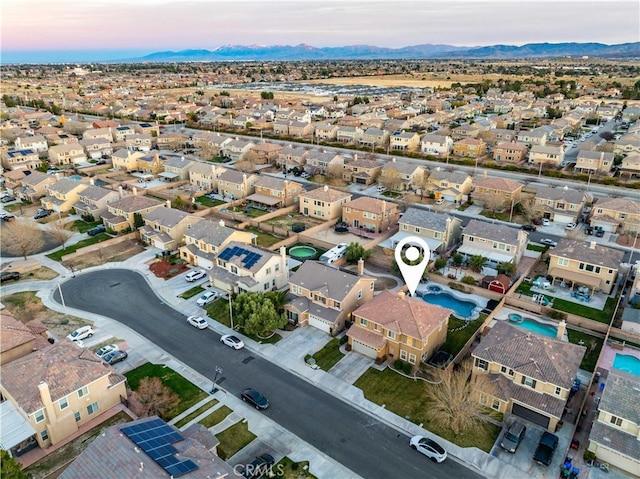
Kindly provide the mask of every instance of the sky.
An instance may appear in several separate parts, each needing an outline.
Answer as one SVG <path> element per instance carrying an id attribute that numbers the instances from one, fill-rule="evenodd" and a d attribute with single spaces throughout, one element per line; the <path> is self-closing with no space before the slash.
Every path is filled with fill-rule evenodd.
<path id="1" fill-rule="evenodd" d="M 608 0 L 354 0 L 250 0 L 2 0 L 0 10 L 0 61 L 33 55 L 37 52 L 66 52 L 67 56 L 82 56 L 82 52 L 116 58 L 126 53 L 139 54 L 170 50 L 197 49 L 213 49 L 225 44 L 248 45 L 293 45 L 304 43 L 317 47 L 365 44 L 392 48 L 426 43 L 471 46 L 501 44 L 518 45 L 537 42 L 597 42 L 610 44 L 640 41 L 640 2 Z"/>

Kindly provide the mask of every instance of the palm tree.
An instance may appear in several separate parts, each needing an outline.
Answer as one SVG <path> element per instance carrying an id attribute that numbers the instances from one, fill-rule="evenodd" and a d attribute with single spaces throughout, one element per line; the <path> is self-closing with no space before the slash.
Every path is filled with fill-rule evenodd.
<path id="1" fill-rule="evenodd" d="M 473 255 L 475 256 L 471 256 L 469 265 L 472 271 L 477 272 L 477 273 L 481 272 L 484 266 L 488 260 L 486 257 L 479 255 Z"/>

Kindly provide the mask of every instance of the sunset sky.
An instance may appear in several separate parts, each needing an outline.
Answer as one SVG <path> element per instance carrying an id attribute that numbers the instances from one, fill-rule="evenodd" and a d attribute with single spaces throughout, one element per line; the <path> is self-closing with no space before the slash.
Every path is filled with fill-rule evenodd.
<path id="1" fill-rule="evenodd" d="M 619 43 L 639 41 L 640 5 L 638 1 L 523 0 L 480 1 L 377 0 L 305 0 L 289 1 L 267 0 L 165 0 L 3 0 L 1 8 L 1 50 L 4 58 L 8 52 L 101 50 L 106 55 L 128 51 L 137 53 L 187 49 L 212 49 L 225 44 L 292 44 L 306 43 L 317 47 L 365 44 L 387 47 L 398 47 L 416 44 L 439 43 L 467 46 L 540 42 L 586 42 Z"/>

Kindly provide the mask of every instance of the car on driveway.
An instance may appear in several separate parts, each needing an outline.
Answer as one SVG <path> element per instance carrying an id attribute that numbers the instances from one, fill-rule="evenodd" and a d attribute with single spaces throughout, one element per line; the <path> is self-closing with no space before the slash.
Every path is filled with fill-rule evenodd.
<path id="1" fill-rule="evenodd" d="M 541 240 L 540 239 L 540 243 L 548 246 L 553 247 L 557 246 L 557 242 L 552 240 L 548 238 L 546 238 Z"/>
<path id="2" fill-rule="evenodd" d="M 185 275 L 185 280 L 189 282 L 192 282 L 205 277 L 206 275 L 206 271 L 200 269 L 198 270 L 193 270 L 189 272 Z"/>
<path id="3" fill-rule="evenodd" d="M 445 449 L 439 444 L 433 440 L 422 436 L 418 435 L 411 438 L 410 443 L 411 448 L 420 452 L 431 459 L 435 462 L 440 463 L 446 459 L 447 453 Z"/>
<path id="4" fill-rule="evenodd" d="M 53 210 L 47 209 L 39 209 L 34 217 L 34 219 L 41 219 L 47 217 L 53 213 Z"/>
<path id="5" fill-rule="evenodd" d="M 5 196 L 2 196 L 0 201 L 3 203 L 8 203 L 14 201 L 15 201 L 16 198 L 12 196 L 8 195 L 3 195 Z"/>
<path id="6" fill-rule="evenodd" d="M 244 345 L 243 341 L 239 338 L 233 335 L 224 335 L 220 338 L 220 342 L 232 348 L 237 350 L 241 349 L 245 346 Z"/>
<path id="7" fill-rule="evenodd" d="M 526 231 L 535 232 L 537 229 L 535 225 L 531 224 L 526 224 L 521 226 L 521 229 Z"/>
<path id="8" fill-rule="evenodd" d="M 270 472 L 271 467 L 275 463 L 275 459 L 269 454 L 264 454 L 257 457 L 250 463 L 246 465 L 242 473 L 243 477 L 247 479 L 257 479 L 266 475 Z"/>
<path id="9" fill-rule="evenodd" d="M 4 271 L 0 273 L 0 283 L 3 283 L 9 281 L 16 281 L 20 279 L 20 273 L 15 271 Z"/>
<path id="10" fill-rule="evenodd" d="M 578 225 L 574 222 L 571 222 L 567 224 L 566 227 L 567 230 L 574 230 L 577 226 Z"/>
<path id="11" fill-rule="evenodd" d="M 213 291 L 206 291 L 196 302 L 197 305 L 202 307 L 216 300 L 219 296 L 217 292 Z"/>
<path id="12" fill-rule="evenodd" d="M 109 353 L 105 355 L 102 359 L 107 363 L 111 365 L 112 365 L 125 360 L 128 356 L 128 352 L 120 350 L 116 350 Z"/>
<path id="13" fill-rule="evenodd" d="M 15 218 L 15 216 L 9 213 L 3 211 L 1 212 L 0 213 L 0 219 L 4 221 L 9 221 Z"/>
<path id="14" fill-rule="evenodd" d="M 500 446 L 506 451 L 511 453 L 515 453 L 519 445 L 525 437 L 526 430 L 526 426 L 521 422 L 517 420 L 513 422 L 505 433 L 501 442 L 500 441 Z"/>
<path id="15" fill-rule="evenodd" d="M 108 354 L 119 349 L 117 345 L 115 344 L 111 344 L 101 347 L 97 352 L 96 350 L 96 355 L 101 358 L 102 358 Z"/>
<path id="16" fill-rule="evenodd" d="M 243 401 L 247 402 L 257 409 L 267 409 L 269 405 L 268 399 L 261 393 L 256 390 L 249 388 L 243 390 L 240 396 Z"/>
<path id="17" fill-rule="evenodd" d="M 67 337 L 68 340 L 75 341 L 82 340 L 93 336 L 94 332 L 91 326 L 83 326 L 70 333 Z"/>
<path id="18" fill-rule="evenodd" d="M 187 319 L 187 323 L 199 329 L 205 329 L 208 327 L 208 323 L 204 318 L 200 316 L 195 315 L 193 316 L 189 316 Z"/>
<path id="19" fill-rule="evenodd" d="M 550 220 L 546 218 L 542 218 L 541 221 L 542 225 L 544 226 L 548 226 L 552 223 L 551 222 Z"/>
<path id="20" fill-rule="evenodd" d="M 106 226 L 103 224 L 95 226 L 87 231 L 88 236 L 95 236 L 102 233 L 106 232 Z"/>

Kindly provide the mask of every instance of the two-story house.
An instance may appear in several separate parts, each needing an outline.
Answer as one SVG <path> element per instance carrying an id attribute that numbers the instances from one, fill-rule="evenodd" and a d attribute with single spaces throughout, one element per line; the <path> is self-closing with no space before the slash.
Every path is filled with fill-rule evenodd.
<path id="1" fill-rule="evenodd" d="M 217 164 L 200 162 L 194 162 L 189 169 L 189 184 L 194 187 L 199 191 L 206 191 L 213 192 L 218 190 L 218 177 L 228 169 Z"/>
<path id="2" fill-rule="evenodd" d="M 111 202 L 117 201 L 120 197 L 120 193 L 116 191 L 101 187 L 92 183 L 86 188 L 79 193 L 77 201 L 73 204 L 76 214 L 90 221 L 94 221 L 100 218 L 107 210 L 107 205 Z"/>
<path id="3" fill-rule="evenodd" d="M 54 165 L 67 165 L 86 162 L 87 158 L 83 146 L 78 143 L 70 143 L 68 144 L 60 144 L 51 146 L 48 151 L 49 162 Z"/>
<path id="4" fill-rule="evenodd" d="M 405 152 L 413 152 L 418 150 L 420 145 L 420 134 L 413 132 L 398 131 L 400 132 L 395 132 L 389 137 L 390 143 L 390 149 Z"/>
<path id="5" fill-rule="evenodd" d="M 505 321 L 498 321 L 487 333 L 481 337 L 480 344 L 476 346 L 472 352 L 473 365 L 472 374 L 488 374 L 493 386 L 490 391 L 477 391 L 479 403 L 505 414 L 513 414 L 554 432 L 561 419 L 582 359 L 586 351 L 585 347 L 534 333 L 510 324 Z"/>
<path id="6" fill-rule="evenodd" d="M 640 408 L 639 398 L 640 384 L 638 376 L 614 369 L 609 369 L 604 390 L 601 394 L 598 406 L 598 416 L 590 431 L 588 450 L 596 454 L 598 459 L 633 475 L 637 475 L 640 470 Z"/>
<path id="7" fill-rule="evenodd" d="M 465 138 L 455 142 L 453 146 L 453 153 L 458 156 L 472 158 L 477 158 L 485 154 L 486 150 L 486 146 L 485 142 L 481 139 L 473 138 Z"/>
<path id="8" fill-rule="evenodd" d="M 59 180 L 53 175 L 48 175 L 36 170 L 25 176 L 20 180 L 19 185 L 13 189 L 13 195 L 19 199 L 31 202 L 36 202 L 42 197 L 47 194 L 46 186 L 56 183 Z"/>
<path id="9" fill-rule="evenodd" d="M 562 223 L 578 222 L 587 199 L 585 193 L 569 188 L 566 186 L 562 188 L 539 187 L 535 194 L 532 211 L 536 217 L 545 218 L 555 222 Z"/>
<path id="10" fill-rule="evenodd" d="M 229 169 L 218 176 L 218 192 L 225 197 L 230 198 L 233 200 L 247 197 L 253 193 L 255 188 L 255 184 L 260 177 L 257 175 L 244 173 L 240 171 L 232 169 Z"/>
<path id="11" fill-rule="evenodd" d="M 518 143 L 522 143 L 529 147 L 536 146 L 542 146 L 546 145 L 547 139 L 548 134 L 546 130 L 542 128 L 535 128 L 531 130 L 522 130 L 518 133 L 516 138 Z"/>
<path id="12" fill-rule="evenodd" d="M 227 244 L 217 255 L 213 268 L 208 272 L 210 280 L 212 286 L 221 290 L 234 293 L 243 292 L 262 292 L 279 290 L 288 284 L 289 276 L 289 270 L 287 264 L 286 247 L 281 247 L 279 252 L 274 252 L 254 245 L 232 241 Z"/>
<path id="13" fill-rule="evenodd" d="M 373 298 L 375 279 L 362 276 L 364 265 L 362 261 L 359 268 L 360 275 L 331 267 L 322 262 L 307 260 L 299 268 L 289 279 L 289 292 L 293 298 L 285 307 L 285 312 L 289 321 L 300 326 L 310 325 L 333 336 L 343 330 L 350 315 L 356 308 Z"/>
<path id="14" fill-rule="evenodd" d="M 352 126 L 340 125 L 337 132 L 336 138 L 338 142 L 346 144 L 352 144 L 356 145 L 362 137 L 364 132 L 360 127 L 356 126 Z"/>
<path id="15" fill-rule="evenodd" d="M 315 137 L 317 141 L 326 141 L 330 142 L 332 141 L 336 141 L 339 127 L 338 125 L 324 122 L 322 123 L 315 123 Z"/>
<path id="16" fill-rule="evenodd" d="M 525 251 L 528 240 L 528 235 L 526 231 L 501 224 L 488 223 L 481 220 L 471 219 L 463 231 L 462 246 L 456 251 L 468 258 L 475 256 L 482 256 L 488 259 L 485 265 L 494 269 L 500 263 L 512 263 L 517 265 Z"/>
<path id="17" fill-rule="evenodd" d="M 473 196 L 474 202 L 486 203 L 488 201 L 498 202 L 507 208 L 511 208 L 520 201 L 523 184 L 517 181 L 499 177 L 484 177 L 473 180 Z"/>
<path id="18" fill-rule="evenodd" d="M 90 129 L 85 130 L 82 136 L 83 140 L 97 139 L 101 139 L 106 140 L 110 142 L 114 140 L 114 136 L 112 131 L 112 127 L 103 127 Z"/>
<path id="19" fill-rule="evenodd" d="M 328 151 L 323 151 L 311 150 L 306 158 L 306 165 L 305 170 L 313 174 L 326 174 L 329 168 L 335 165 L 344 165 L 344 158 L 340 155 L 334 152 Z"/>
<path id="20" fill-rule="evenodd" d="M 15 139 L 14 144 L 15 149 L 20 150 L 27 149 L 31 149 L 38 153 L 46 152 L 48 149 L 48 144 L 45 138 L 41 135 L 35 135 L 31 136 L 22 136 Z"/>
<path id="21" fill-rule="evenodd" d="M 279 158 L 284 147 L 275 143 L 264 142 L 252 147 L 249 152 L 248 157 L 254 164 L 275 164 Z"/>
<path id="22" fill-rule="evenodd" d="M 164 251 L 175 251 L 182 243 L 185 232 L 199 222 L 204 220 L 199 217 L 177 209 L 169 207 L 165 208 L 157 208 L 145 215 L 144 220 L 144 225 L 139 230 L 143 243 Z"/>
<path id="23" fill-rule="evenodd" d="M 231 137 L 226 136 L 211 132 L 201 132 L 193 135 L 192 141 L 195 148 L 209 150 L 213 156 L 220 155 L 227 144 L 233 140 Z"/>
<path id="24" fill-rule="evenodd" d="M 89 349 L 84 349 L 69 341 L 63 340 L 3 365 L 0 383 L 0 392 L 27 423 L 22 429 L 32 431 L 32 435 L 22 439 L 21 443 L 7 445 L 15 455 L 19 455 L 21 450 L 29 449 L 36 443 L 42 449 L 58 444 L 79 430 L 78 429 L 104 412 L 121 403 L 121 399 L 127 397 L 126 386 L 126 378 L 107 365 Z"/>
<path id="25" fill-rule="evenodd" d="M 433 134 L 427 134 L 422 137 L 421 144 L 421 152 L 424 154 L 444 156 L 452 152 L 453 148 L 453 140 L 450 136 Z"/>
<path id="26" fill-rule="evenodd" d="M 38 321 L 33 320 L 26 324 L 24 324 L 5 310 L 0 311 L 0 366 L 32 353 L 33 351 L 48 346 L 46 334 L 46 327 Z"/>
<path id="27" fill-rule="evenodd" d="M 425 189 L 427 193 L 437 199 L 443 198 L 447 201 L 455 203 L 462 203 L 468 200 L 468 197 L 472 189 L 472 178 L 467 172 L 454 170 L 450 171 L 437 167 L 431 173 L 427 181 Z"/>
<path id="28" fill-rule="evenodd" d="M 255 192 L 246 198 L 249 204 L 255 207 L 263 209 L 274 209 L 290 206 L 298 202 L 298 196 L 303 190 L 302 185 L 296 182 L 269 176 L 260 176 L 255 185 Z"/>
<path id="29" fill-rule="evenodd" d="M 459 126 L 452 129 L 452 137 L 454 141 L 456 141 L 468 138 L 478 138 L 480 133 L 483 129 L 476 124 L 464 124 Z"/>
<path id="30" fill-rule="evenodd" d="M 342 207 L 342 222 L 346 224 L 353 233 L 357 234 L 370 233 L 377 234 L 385 232 L 391 229 L 397 225 L 399 216 L 399 212 L 397 204 L 366 196 L 363 196 L 347 202 Z"/>
<path id="31" fill-rule="evenodd" d="M 590 173 L 588 174 L 597 173 L 606 174 L 611 172 L 614 162 L 615 155 L 609 152 L 589 151 L 582 150 L 578 152 L 576 160 L 575 170 L 582 173 Z"/>
<path id="32" fill-rule="evenodd" d="M 78 200 L 79 194 L 89 186 L 89 183 L 85 183 L 68 178 L 62 178 L 54 183 L 45 186 L 46 194 L 40 200 L 43 208 L 49 209 L 59 213 L 63 213 L 71 210 L 73 206 Z"/>
<path id="33" fill-rule="evenodd" d="M 493 159 L 497 161 L 515 163 L 523 162 L 526 158 L 527 152 L 527 146 L 521 143 L 513 142 L 502 142 L 497 145 L 493 153 Z"/>
<path id="34" fill-rule="evenodd" d="M 408 296 L 403 292 L 395 292 L 385 290 L 352 312 L 352 325 L 347 332 L 348 342 L 352 350 L 378 361 L 399 359 L 409 363 L 415 368 L 428 359 L 446 340 L 448 322 L 452 311 L 426 302 L 421 299 Z"/>
<path id="35" fill-rule="evenodd" d="M 533 145 L 530 150 L 528 163 L 534 165 L 546 165 L 559 167 L 564 160 L 564 148 L 561 146 L 551 146 Z"/>
<path id="36" fill-rule="evenodd" d="M 221 151 L 222 156 L 228 157 L 233 161 L 241 161 L 245 159 L 249 152 L 256 144 L 248 140 L 240 139 L 233 139 L 224 145 Z"/>
<path id="37" fill-rule="evenodd" d="M 42 165 L 42 161 L 39 157 L 39 155 L 35 150 L 29 149 L 22 150 L 10 150 L 2 154 L 2 167 L 9 170 L 34 170 L 38 168 Z"/>
<path id="38" fill-rule="evenodd" d="M 128 137 L 136 134 L 135 128 L 130 125 L 122 125 L 111 129 L 113 134 L 113 138 L 114 142 L 119 143 L 125 143 L 127 138 Z"/>
<path id="39" fill-rule="evenodd" d="M 296 167 L 300 169 L 305 163 L 309 152 L 304 148 L 292 145 L 287 145 L 279 152 L 277 162 L 278 166 L 282 166 L 283 170 L 288 171 Z"/>
<path id="40" fill-rule="evenodd" d="M 378 128 L 373 127 L 369 127 L 363 132 L 362 136 L 359 140 L 359 144 L 365 149 L 370 149 L 381 148 L 385 146 L 389 140 L 389 132 L 385 130 Z"/>
<path id="41" fill-rule="evenodd" d="M 303 192 L 299 194 L 299 212 L 304 215 L 323 220 L 324 221 L 339 218 L 342 214 L 342 206 L 352 199 L 352 194 L 338 190 L 332 189 L 326 185 L 310 191 Z"/>
<path id="42" fill-rule="evenodd" d="M 106 139 L 100 138 L 96 138 L 94 139 L 82 139 L 79 143 L 84 149 L 87 157 L 95 160 L 99 160 L 105 156 L 111 155 L 113 152 L 111 141 Z"/>
<path id="43" fill-rule="evenodd" d="M 402 239 L 408 236 L 418 236 L 426 241 L 431 251 L 440 254 L 450 250 L 460 242 L 462 235 L 462 220 L 458 217 L 419 208 L 409 207 L 399 219 L 399 232 L 380 245 L 393 250 Z"/>
<path id="44" fill-rule="evenodd" d="M 138 166 L 138 160 L 143 157 L 144 157 L 144 153 L 139 151 L 132 152 L 132 151 L 122 148 L 114 152 L 111 157 L 112 163 L 113 168 L 118 170 L 131 171 L 136 170 Z"/>
<path id="45" fill-rule="evenodd" d="M 378 177 L 382 169 L 382 164 L 374 159 L 360 158 L 359 159 L 356 153 L 353 160 L 344 163 L 342 178 L 349 183 L 354 183 L 366 185 L 372 184 Z"/>
<path id="46" fill-rule="evenodd" d="M 165 181 L 182 181 L 189 180 L 190 176 L 189 175 L 190 169 L 198 162 L 187 159 L 184 157 L 172 157 L 163 162 L 164 171 L 160 172 L 158 176 L 162 177 Z"/>
<path id="47" fill-rule="evenodd" d="M 421 188 L 427 175 L 424 167 L 413 163 L 402 162 L 398 162 L 393 157 L 391 162 L 386 164 L 382 169 L 381 175 L 378 178 L 378 182 L 388 190 L 397 191 L 402 191 L 415 190 Z"/>
<path id="48" fill-rule="evenodd" d="M 623 158 L 620 167 L 620 175 L 622 176 L 635 177 L 640 176 L 640 154 L 632 154 Z"/>
<path id="49" fill-rule="evenodd" d="M 180 257 L 189 263 L 195 266 L 211 269 L 216 263 L 216 258 L 219 252 L 231 242 L 250 244 L 254 241 L 255 235 L 252 233 L 234 229 L 226 226 L 224 221 L 215 222 L 207 220 L 203 220 L 194 224 L 184 232 L 184 245 L 180 247 Z"/>
<path id="50" fill-rule="evenodd" d="M 615 284 L 620 265 L 623 261 L 624 252 L 619 250 L 600 245 L 593 241 L 588 243 L 583 241 L 560 238 L 557 246 L 549 251 L 549 260 L 548 273 L 552 278 L 552 284 L 557 280 L 573 289 L 584 285 L 591 290 L 591 295 L 599 289 L 605 294 L 610 294 Z"/>
<path id="51" fill-rule="evenodd" d="M 122 198 L 113 202 L 107 204 L 107 211 L 101 216 L 106 227 L 116 232 L 120 232 L 129 229 L 133 229 L 143 225 L 144 217 L 156 208 L 162 208 L 166 206 L 165 203 L 143 196 L 137 195 L 134 187 L 134 194 Z"/>
<path id="52" fill-rule="evenodd" d="M 636 232 L 640 231 L 640 203 L 631 199 L 622 197 L 618 198 L 599 198 L 593 207 L 589 220 L 592 227 L 596 228 L 600 228 L 608 232 Z"/>

